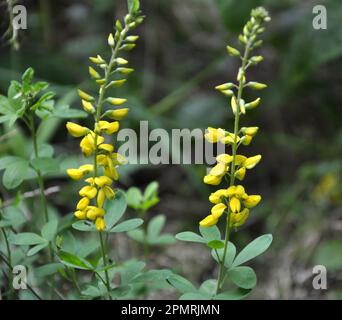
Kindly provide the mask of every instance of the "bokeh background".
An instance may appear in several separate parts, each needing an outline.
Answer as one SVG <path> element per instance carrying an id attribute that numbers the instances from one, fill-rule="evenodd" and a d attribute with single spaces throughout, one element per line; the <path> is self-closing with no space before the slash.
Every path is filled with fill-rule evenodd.
<path id="1" fill-rule="evenodd" d="M 264 37 L 265 43 L 260 52 L 265 58 L 264 62 L 250 72 L 248 78 L 269 84 L 269 88 L 261 93 L 262 105 L 243 119 L 243 125 L 258 125 L 261 131 L 246 152 L 250 154 L 261 153 L 264 159 L 245 179 L 248 192 L 262 194 L 263 200 L 242 229 L 231 238 L 239 249 L 258 235 L 271 232 L 275 239 L 268 252 L 254 262 L 259 283 L 250 298 L 265 299 L 338 299 L 342 297 L 342 208 L 342 113 L 341 109 L 342 93 L 342 4 L 340 0 L 315 1 L 305 0 L 142 0 L 142 9 L 147 18 L 137 32 L 141 36 L 136 49 L 129 54 L 130 63 L 136 70 L 121 92 L 129 101 L 131 112 L 123 126 L 138 130 L 140 120 L 148 120 L 150 128 L 159 127 L 167 129 L 180 128 L 232 127 L 232 114 L 227 111 L 227 100 L 214 90 L 214 86 L 235 79 L 238 62 L 226 55 L 225 44 L 237 45 L 236 39 L 252 8 L 262 4 L 269 10 L 272 18 Z M 75 88 L 95 89 L 88 79 L 88 57 L 98 53 L 106 57 L 107 51 L 106 37 L 112 31 L 114 18 L 121 16 L 126 12 L 126 0 L 28 1 L 22 0 L 28 11 L 28 29 L 19 32 L 19 50 L 12 50 L 5 36 L 2 40 L 0 51 L 0 94 L 5 93 L 11 79 L 16 79 L 29 65 L 35 69 L 37 78 L 47 80 L 58 94 L 58 103 L 80 108 Z M 120 187 L 126 189 L 133 185 L 143 189 L 152 180 L 159 181 L 161 202 L 148 214 L 164 213 L 168 218 L 167 231 L 174 233 L 189 230 L 197 231 L 198 222 L 211 209 L 207 198 L 212 189 L 202 183 L 206 165 L 131 165 L 122 169 Z M 77 141 L 68 137 L 62 120 L 54 119 L 42 130 L 40 138 L 54 145 L 56 156 L 63 158 L 61 174 L 48 178 L 47 187 L 58 187 L 59 191 L 49 197 L 50 209 L 64 216 L 72 212 L 77 196 L 77 186 L 66 177 L 63 170 L 79 159 Z M 151 264 L 156 267 L 171 267 L 198 283 L 212 276 L 216 271 L 209 252 L 199 245 L 177 242 L 171 246 L 153 251 Z M 29 146 L 27 132 L 20 126 L 10 129 L 2 126 L 0 140 L 0 156 L 7 154 L 23 155 Z M 312 286 L 313 267 L 319 263 L 328 269 L 328 290 L 314 290 Z M 313 30 L 313 8 L 317 3 L 327 7 L 328 30 Z M 0 31 L 4 34 L 9 24 L 5 1 L 1 1 Z M 11 196 L 0 183 L 0 191 L 4 200 L 11 201 Z M 34 189 L 34 184 L 27 183 L 22 192 Z M 174 297 L 174 293 L 165 292 L 163 297 Z M 123 245 L 130 239 L 119 239 Z"/>

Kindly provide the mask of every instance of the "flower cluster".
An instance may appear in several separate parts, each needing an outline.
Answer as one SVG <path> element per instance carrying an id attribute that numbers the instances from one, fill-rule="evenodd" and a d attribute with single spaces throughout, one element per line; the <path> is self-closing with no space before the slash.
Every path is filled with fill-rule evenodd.
<path id="1" fill-rule="evenodd" d="M 109 89 L 120 87 L 127 81 L 122 76 L 132 73 L 133 69 L 127 67 L 128 61 L 122 57 L 118 57 L 119 53 L 133 49 L 138 36 L 127 34 L 143 21 L 143 17 L 138 10 L 137 12 L 126 14 L 123 25 L 119 19 L 115 23 L 116 31 L 114 35 L 111 33 L 108 38 L 108 44 L 111 48 L 112 54 L 108 62 L 99 55 L 90 58 L 90 60 L 96 67 L 89 66 L 89 73 L 99 87 L 99 92 L 97 102 L 94 97 L 82 90 L 77 90 L 81 100 L 83 109 L 94 117 L 94 127 L 92 130 L 88 128 L 69 121 L 66 125 L 68 132 L 74 137 L 82 138 L 80 145 L 83 155 L 87 158 L 93 156 L 92 164 L 83 164 L 78 168 L 67 169 L 67 173 L 72 179 L 77 180 L 85 179 L 86 185 L 78 192 L 81 198 L 77 204 L 74 215 L 78 219 L 94 221 L 97 230 L 101 231 L 105 230 L 105 215 L 104 204 L 106 199 L 112 200 L 115 196 L 113 188 L 113 182 L 119 178 L 117 168 L 120 164 L 125 164 L 126 160 L 123 156 L 116 152 L 113 145 L 107 141 L 110 136 L 118 132 L 120 126 L 119 121 L 124 119 L 128 113 L 130 109 L 120 107 L 112 110 L 112 106 L 117 107 L 123 105 L 126 101 L 126 99 L 115 97 L 106 97 L 106 93 Z M 111 106 L 108 110 L 103 110 L 105 105 Z"/>
<path id="2" fill-rule="evenodd" d="M 235 117 L 234 128 L 234 133 L 221 128 L 215 128 L 209 127 L 205 135 L 205 139 L 211 143 L 221 143 L 230 147 L 232 151 L 231 154 L 224 153 L 217 156 L 216 159 L 217 163 L 204 178 L 204 183 L 216 186 L 222 183 L 223 178 L 227 178 L 229 185 L 226 189 L 220 189 L 210 195 L 209 201 L 214 204 L 209 215 L 200 222 L 200 226 L 205 227 L 209 227 L 215 225 L 221 216 L 226 212 L 228 216 L 228 228 L 242 226 L 248 217 L 250 209 L 256 206 L 261 200 L 261 195 L 248 195 L 243 186 L 235 183 L 236 180 L 244 180 L 247 171 L 255 167 L 261 161 L 261 155 L 257 155 L 249 157 L 237 153 L 238 149 L 241 145 L 248 146 L 252 141 L 259 129 L 258 127 L 245 127 L 239 128 L 239 118 L 249 110 L 256 108 L 260 103 L 260 97 L 247 103 L 242 98 L 242 93 L 244 88 L 248 88 L 259 90 L 266 88 L 266 85 L 258 82 L 246 82 L 246 71 L 249 67 L 257 64 L 263 60 L 262 56 L 255 56 L 249 57 L 250 52 L 261 45 L 262 41 L 256 38 L 265 30 L 262 26 L 263 23 L 270 20 L 267 11 L 262 8 L 258 8 L 252 11 L 251 18 L 244 27 L 243 32 L 239 37 L 240 42 L 244 45 L 245 51 L 242 56 L 240 51 L 230 46 L 227 46 L 227 51 L 229 55 L 241 58 L 242 65 L 239 69 L 237 77 L 237 84 L 231 83 L 225 83 L 216 87 L 221 93 L 230 98 L 230 104 Z"/>

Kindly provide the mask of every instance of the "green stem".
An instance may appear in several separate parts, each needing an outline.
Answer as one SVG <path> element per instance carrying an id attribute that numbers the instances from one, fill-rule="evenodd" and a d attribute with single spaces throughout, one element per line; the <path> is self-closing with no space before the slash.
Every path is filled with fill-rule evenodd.
<path id="1" fill-rule="evenodd" d="M 235 182 L 235 167 L 237 151 L 238 146 L 237 141 L 239 130 L 240 101 L 242 96 L 244 85 L 243 76 L 239 81 L 238 89 L 237 102 L 237 108 L 235 113 L 234 130 L 234 142 L 232 146 L 232 154 L 233 160 L 232 158 L 230 177 L 230 182 L 229 186 L 233 186 Z M 229 204 L 227 201 L 227 207 L 228 207 L 226 227 L 225 233 L 224 248 L 222 261 L 220 261 L 216 290 L 216 294 L 218 294 L 223 284 L 225 269 L 224 263 L 227 255 L 227 252 L 230 235 L 231 228 L 230 227 L 230 219 L 231 211 L 229 208 Z M 242 70 L 245 75 L 246 67 L 250 50 L 250 44 L 251 43 L 247 42 L 245 49 L 244 55 L 242 59 Z"/>
<path id="2" fill-rule="evenodd" d="M 36 171 L 37 175 L 37 179 L 40 191 L 41 202 L 42 204 L 44 215 L 45 223 L 49 222 L 48 211 L 47 202 L 45 194 L 45 190 L 44 181 L 40 170 L 38 168 Z M 38 143 L 37 134 L 34 122 L 33 116 L 31 114 L 30 119 L 30 127 L 32 136 L 34 151 L 35 158 L 39 158 Z M 54 258 L 54 253 L 52 249 L 51 243 L 49 242 L 49 249 L 50 259 L 52 263 Z"/>
<path id="3" fill-rule="evenodd" d="M 108 266 L 106 253 L 105 252 L 103 239 L 102 232 L 99 232 L 99 236 L 100 240 L 101 248 L 102 255 L 104 267 L 106 268 Z M 110 285 L 108 271 L 109 270 L 105 269 L 105 276 L 106 280 L 105 282 L 107 290 L 109 300 L 112 300 L 110 293 Z"/>

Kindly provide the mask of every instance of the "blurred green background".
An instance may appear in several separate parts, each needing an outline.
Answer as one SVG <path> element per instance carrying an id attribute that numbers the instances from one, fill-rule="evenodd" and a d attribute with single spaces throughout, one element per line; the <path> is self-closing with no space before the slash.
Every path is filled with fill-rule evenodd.
<path id="1" fill-rule="evenodd" d="M 139 120 L 148 120 L 150 128 L 205 128 L 209 126 L 232 128 L 232 114 L 227 111 L 227 100 L 214 90 L 215 85 L 234 80 L 239 62 L 225 55 L 225 45 L 236 45 L 236 39 L 252 8 L 263 4 L 270 12 L 272 21 L 268 24 L 261 53 L 265 61 L 249 73 L 249 78 L 268 84 L 268 89 L 261 93 L 262 105 L 242 120 L 244 125 L 260 126 L 260 132 L 249 148 L 243 149 L 249 154 L 262 153 L 263 160 L 244 182 L 249 193 L 260 193 L 263 197 L 262 204 L 254 210 L 248 222 L 232 239 L 239 248 L 260 234 L 273 233 L 274 242 L 269 251 L 255 262 L 259 283 L 250 298 L 271 299 L 338 299 L 342 297 L 342 208 L 342 114 L 341 110 L 342 92 L 342 4 L 340 0 L 315 1 L 303 0 L 142 0 L 142 9 L 147 18 L 137 32 L 140 36 L 137 47 L 129 56 L 130 63 L 136 70 L 120 93 L 129 99 L 131 112 L 123 127 L 139 129 Z M 88 79 L 88 57 L 98 54 L 107 55 L 106 37 L 112 30 L 114 18 L 125 14 L 126 0 L 52 1 L 19 1 L 28 8 L 28 29 L 19 32 L 20 50 L 12 50 L 5 36 L 0 49 L 0 94 L 5 93 L 11 79 L 17 79 L 27 67 L 32 66 L 38 78 L 47 80 L 58 94 L 58 103 L 80 108 L 75 88 L 95 89 Z M 150 215 L 163 212 L 168 218 L 167 230 L 174 233 L 197 229 L 198 221 L 208 213 L 210 206 L 207 198 L 212 189 L 202 183 L 206 165 L 134 165 L 123 168 L 119 187 L 126 189 L 133 185 L 143 188 L 151 181 L 156 180 L 160 183 L 160 202 Z M 215 270 L 209 253 L 197 244 L 177 243 L 168 248 L 155 252 L 153 264 L 159 267 L 177 267 L 179 272 L 199 282 L 211 276 Z M 76 140 L 67 136 L 63 120 L 51 120 L 41 133 L 41 139 L 53 145 L 57 156 L 63 158 L 62 170 L 78 160 L 79 152 Z M 49 198 L 51 208 L 65 215 L 71 212 L 76 201 L 78 186 L 61 173 L 48 180 L 47 187 L 59 186 L 60 191 Z M 0 156 L 7 154 L 23 155 L 29 147 L 26 130 L 19 126 L 10 130 L 5 126 L 0 129 Z M 314 290 L 312 286 L 313 267 L 318 264 L 324 265 L 328 272 L 328 290 Z M 327 7 L 328 30 L 314 30 L 312 9 L 318 3 Z M 0 22 L 1 34 L 5 34 L 9 21 L 3 0 Z M 13 197 L 0 185 L 1 196 L 8 201 Z M 33 185 L 28 184 L 25 191 L 32 190 Z"/>

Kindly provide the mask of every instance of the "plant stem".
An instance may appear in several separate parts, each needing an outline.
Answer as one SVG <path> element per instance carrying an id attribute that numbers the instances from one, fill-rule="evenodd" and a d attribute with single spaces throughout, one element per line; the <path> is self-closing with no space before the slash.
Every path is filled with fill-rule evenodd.
<path id="1" fill-rule="evenodd" d="M 103 238 L 101 230 L 99 233 L 101 248 L 102 255 L 103 261 L 103 263 L 105 267 L 106 268 L 108 264 L 107 261 L 107 257 L 105 252 Z M 105 276 L 106 280 L 105 283 L 107 288 L 108 296 L 109 300 L 112 300 L 110 293 L 110 285 L 108 271 L 109 270 L 105 269 Z"/>
<path id="2" fill-rule="evenodd" d="M 49 222 L 48 211 L 47 202 L 46 198 L 45 191 L 44 181 L 40 170 L 38 168 L 36 171 L 37 175 L 37 179 L 40 191 L 40 195 L 44 214 L 45 222 L 45 223 Z M 30 119 L 30 127 L 32 136 L 34 151 L 35 158 L 39 158 L 37 135 L 33 117 L 31 114 Z M 51 244 L 49 241 L 49 251 L 51 263 L 53 261 L 54 257 L 54 253 L 51 246 Z"/>
<path id="3" fill-rule="evenodd" d="M 233 160 L 232 158 L 230 177 L 230 182 L 229 186 L 233 186 L 235 181 L 235 167 L 237 151 L 238 146 L 237 141 L 239 130 L 240 101 L 242 96 L 244 85 L 243 76 L 239 81 L 238 89 L 237 102 L 237 106 L 235 114 L 234 129 L 234 142 L 232 146 L 232 154 Z M 223 280 L 225 271 L 225 267 L 224 265 L 227 254 L 228 245 L 229 241 L 231 228 L 230 227 L 230 219 L 231 211 L 229 207 L 229 202 L 227 202 L 227 207 L 228 209 L 227 214 L 227 218 L 225 235 L 223 256 L 222 261 L 220 261 L 216 291 L 216 294 L 218 294 L 223 284 Z M 248 62 L 248 57 L 250 50 L 250 44 L 251 43 L 247 42 L 242 60 L 242 66 L 243 74 L 245 74 L 247 62 Z"/>

